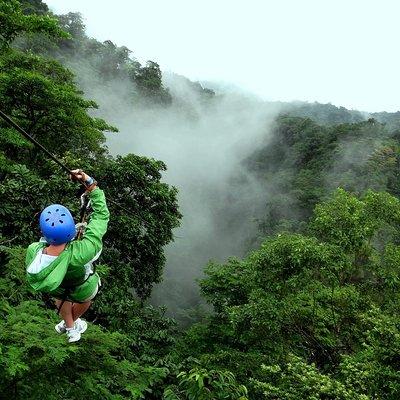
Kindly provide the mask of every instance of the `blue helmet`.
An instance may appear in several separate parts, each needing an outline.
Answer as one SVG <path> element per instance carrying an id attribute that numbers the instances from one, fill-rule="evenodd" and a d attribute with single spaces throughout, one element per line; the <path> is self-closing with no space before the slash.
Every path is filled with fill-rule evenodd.
<path id="1" fill-rule="evenodd" d="M 44 237 L 49 244 L 62 244 L 71 241 L 75 237 L 76 233 L 74 220 L 69 210 L 63 206 L 56 203 L 45 208 L 40 215 L 40 227 Z"/>

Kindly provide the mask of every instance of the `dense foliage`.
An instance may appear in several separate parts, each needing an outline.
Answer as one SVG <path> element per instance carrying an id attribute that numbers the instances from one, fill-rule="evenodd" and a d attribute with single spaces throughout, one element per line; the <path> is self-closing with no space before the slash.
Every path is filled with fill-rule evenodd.
<path id="1" fill-rule="evenodd" d="M 103 327 L 114 327 L 115 332 L 94 329 L 82 348 L 65 347 L 65 339 L 54 335 L 52 324 L 56 319 L 55 313 L 44 310 L 37 296 L 27 289 L 23 271 L 25 248 L 29 243 L 38 239 L 37 215 L 44 206 L 56 202 L 64 203 L 77 212 L 76 185 L 68 181 L 61 170 L 15 131 L 2 122 L 0 126 L 0 194 L 1 200 L 0 247 L 0 309 L 2 314 L 0 363 L 1 367 L 0 393 L 11 393 L 13 398 L 79 398 L 84 394 L 92 398 L 139 398 L 167 374 L 165 368 L 149 366 L 145 359 L 159 359 L 172 340 L 164 333 L 174 329 L 173 322 L 162 317 L 162 311 L 141 307 L 143 300 L 147 298 L 154 283 L 160 280 L 164 263 L 163 246 L 172 240 L 172 229 L 178 225 L 180 216 L 177 206 L 176 190 L 161 182 L 161 172 L 167 168 L 162 162 L 133 155 L 111 158 L 104 146 L 104 131 L 117 131 L 103 120 L 90 116 L 89 110 L 97 106 L 94 102 L 83 98 L 75 83 L 73 74 L 57 61 L 11 47 L 12 40 L 19 34 L 44 34 L 47 40 L 68 39 L 69 35 L 61 30 L 56 19 L 50 16 L 24 15 L 17 1 L 0 1 L 0 11 L 2 46 L 0 57 L 0 100 L 3 110 L 69 166 L 83 168 L 97 179 L 109 198 L 115 201 L 109 205 L 112 218 L 100 269 L 105 279 L 104 292 L 100 295 L 92 316 L 100 321 Z M 152 358 L 143 352 L 148 348 L 156 355 Z M 127 315 L 132 323 L 125 324 Z M 60 375 L 61 369 L 70 372 Z M 154 349 L 155 340 L 159 346 Z"/>
<path id="2" fill-rule="evenodd" d="M 398 332 L 399 274 L 397 264 L 400 249 L 398 245 L 399 233 L 400 201 L 388 194 L 369 191 L 361 199 L 342 190 L 337 191 L 332 199 L 317 206 L 305 234 L 281 234 L 268 238 L 259 249 L 241 261 L 234 259 L 223 265 L 212 263 L 206 268 L 207 278 L 200 283 L 203 293 L 214 306 L 215 314 L 211 316 L 208 325 L 194 326 L 182 344 L 184 352 L 195 354 L 207 368 L 227 366 L 246 382 L 254 398 L 281 399 L 319 398 L 327 399 L 382 398 L 397 398 L 400 386 L 397 357 L 394 357 Z"/>
<path id="3" fill-rule="evenodd" d="M 1 108 L 70 167 L 81 167 L 96 178 L 110 200 L 111 220 L 98 270 L 105 284 L 88 316 L 93 323 L 78 345 L 67 345 L 64 337 L 56 335 L 53 326 L 58 320 L 47 298 L 31 291 L 25 282 L 24 259 L 26 246 L 38 238 L 37 215 L 48 203 L 61 202 L 77 213 L 76 184 L 69 182 L 57 166 L 11 128 L 0 122 L 0 397 L 18 399 L 162 399 L 167 400 L 326 399 L 398 399 L 400 395 L 400 327 L 399 323 L 400 295 L 400 191 L 398 169 L 400 155 L 399 114 L 379 113 L 372 116 L 332 106 L 295 104 L 276 120 L 273 131 L 243 166 L 263 185 L 269 188 L 264 219 L 260 221 L 260 245 L 243 260 L 232 258 L 225 263 L 209 262 L 199 287 L 214 311 L 185 332 L 179 332 L 175 322 L 165 316 L 165 310 L 145 305 L 154 284 L 160 281 L 165 260 L 163 247 L 173 240 L 173 230 L 180 221 L 176 189 L 162 182 L 163 162 L 135 155 L 111 157 L 105 146 L 104 132 L 117 132 L 117 128 L 92 115 L 97 103 L 85 98 L 67 64 L 84 56 L 94 78 L 106 82 L 129 79 L 132 106 L 168 107 L 175 100 L 164 86 L 159 66 L 152 60 L 142 67 L 127 48 L 87 38 L 80 14 L 52 15 L 42 0 L 0 0 L 0 100 Z M 215 93 L 193 83 L 193 87 L 209 102 Z"/>
<path id="4" fill-rule="evenodd" d="M 258 178 L 262 183 L 270 188 L 265 220 L 259 222 L 264 233 L 274 233 L 282 229 L 302 229 L 301 223 L 311 216 L 314 206 L 339 187 L 358 193 L 364 193 L 367 189 L 386 190 L 393 195 L 400 196 L 399 163 L 399 141 L 395 131 L 373 119 L 350 124 L 346 123 L 330 126 L 320 125 L 308 118 L 282 115 L 277 119 L 272 135 L 267 138 L 265 144 L 247 159 L 247 166 Z"/>

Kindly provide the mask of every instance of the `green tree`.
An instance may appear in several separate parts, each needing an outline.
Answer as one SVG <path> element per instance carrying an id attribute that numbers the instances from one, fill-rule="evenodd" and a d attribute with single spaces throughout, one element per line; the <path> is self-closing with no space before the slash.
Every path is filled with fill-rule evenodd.
<path id="1" fill-rule="evenodd" d="M 89 157 L 105 152 L 101 145 L 105 141 L 103 131 L 117 131 L 114 127 L 107 124 L 101 119 L 90 117 L 87 111 L 98 106 L 92 101 L 83 99 L 82 92 L 78 90 L 74 82 L 72 73 L 55 61 L 44 59 L 37 56 L 14 51 L 8 53 L 0 59 L 0 98 L 3 106 L 3 110 L 13 117 L 35 138 L 57 155 L 62 155 L 68 151 L 75 154 L 85 154 Z M 39 161 L 27 158 L 27 163 Z M 34 155 L 40 157 L 40 152 Z M 65 131 L 69 134 L 61 134 Z"/>
<path id="2" fill-rule="evenodd" d="M 233 374 L 228 371 L 209 370 L 196 368 L 186 372 L 185 370 L 177 375 L 178 381 L 177 385 L 167 387 L 164 392 L 163 400 L 221 400 L 225 399 L 230 400 L 247 400 L 247 391 L 246 387 L 237 383 Z"/>
<path id="3" fill-rule="evenodd" d="M 20 4 L 17 0 L 0 0 L 0 51 L 4 51 L 17 36 L 23 34 L 42 33 L 54 37 L 69 37 L 66 33 L 60 29 L 55 18 L 53 18 L 47 15 L 40 16 L 34 15 L 26 15 L 24 14 Z"/>
<path id="4" fill-rule="evenodd" d="M 366 382 L 372 383 L 379 398 L 386 398 L 384 393 L 390 393 L 391 398 L 398 396 L 400 388 L 395 382 L 389 389 L 383 383 L 393 371 L 395 363 L 390 359 L 379 359 L 378 354 L 364 351 L 365 345 L 379 339 L 374 335 L 376 322 L 368 317 L 374 310 L 379 310 L 379 318 L 388 321 L 398 314 L 399 272 L 396 267 L 400 254 L 398 247 L 400 200 L 386 193 L 370 192 L 359 198 L 339 189 L 331 199 L 318 205 L 306 235 L 285 233 L 268 238 L 259 248 L 243 260 L 231 259 L 226 264 L 210 263 L 206 269 L 206 277 L 200 284 L 203 293 L 215 310 L 207 325 L 194 326 L 179 345 L 182 356 L 195 355 L 206 368 L 227 368 L 234 371 L 239 381 L 250 388 L 250 398 L 258 398 L 259 389 L 268 398 L 302 399 L 308 396 L 312 398 L 367 398 L 373 394 Z M 371 374 L 365 377 L 363 387 L 344 380 L 343 375 L 349 380 L 351 368 L 363 375 L 358 359 L 368 357 Z M 400 327 L 392 324 L 388 334 L 398 335 Z M 273 376 L 260 368 L 262 364 L 272 366 Z M 293 382 L 301 378 L 302 385 L 293 388 Z M 387 346 L 382 342 L 382 351 Z"/>
<path id="5" fill-rule="evenodd" d="M 0 17 L 9 24 L 1 25 L 0 32 L 4 38 L 0 61 L 0 99 L 3 109 L 31 134 L 68 165 L 82 167 L 98 179 L 108 198 L 115 198 L 110 204 L 112 218 L 103 256 L 103 264 L 99 268 L 105 287 L 90 318 L 96 318 L 104 327 L 92 326 L 79 346 L 67 346 L 64 337 L 55 335 L 53 326 L 58 319 L 55 313 L 45 308 L 41 300 L 49 301 L 30 290 L 26 284 L 23 266 L 26 246 L 39 237 L 37 215 L 45 205 L 56 202 L 65 203 L 76 214 L 78 206 L 75 198 L 76 184 L 69 182 L 57 167 L 13 129 L 0 122 L 0 267 L 0 398 L 6 395 L 18 399 L 32 398 L 75 399 L 83 396 L 91 398 L 140 399 L 149 397 L 161 398 L 162 384 L 170 372 L 160 364 L 170 365 L 175 372 L 176 366 L 168 362 L 168 352 L 174 342 L 175 324 L 163 315 L 162 311 L 143 306 L 143 299 L 149 295 L 153 282 L 159 282 L 164 261 L 163 246 L 173 239 L 171 230 L 178 225 L 180 216 L 176 199 L 177 190 L 161 182 L 161 173 L 167 168 L 162 162 L 132 155 L 114 158 L 109 155 L 104 145 L 104 131 L 117 131 L 104 121 L 89 115 L 90 109 L 97 107 L 95 103 L 82 97 L 82 93 L 75 84 L 73 74 L 58 62 L 10 47 L 11 41 L 19 35 L 29 33 L 58 34 L 49 41 L 69 36 L 60 30 L 55 19 L 32 14 L 25 16 L 18 3 L 2 1 Z M 176 379 L 173 371 L 169 379 Z M 134 294 L 133 287 L 141 298 Z"/>
<path id="6" fill-rule="evenodd" d="M 367 400 L 371 398 L 366 395 L 358 393 L 350 386 L 348 386 L 326 374 L 322 374 L 316 367 L 305 362 L 298 357 L 291 355 L 287 363 L 282 366 L 278 365 L 267 366 L 263 364 L 262 369 L 263 380 L 253 380 L 252 384 L 259 399 L 265 399 L 298 400 L 302 399 L 323 400 Z"/>
<path id="7" fill-rule="evenodd" d="M 162 74 L 159 65 L 155 62 L 151 61 L 147 61 L 145 66 L 135 70 L 131 73 L 131 77 L 138 89 L 140 94 L 145 98 L 152 102 L 156 104 L 167 104 L 171 103 L 172 99 L 170 94 L 168 90 L 163 87 L 162 80 Z"/>
<path id="8" fill-rule="evenodd" d="M 47 5 L 41 0 L 20 0 L 19 2 L 21 3 L 23 12 L 26 14 L 38 14 L 40 15 L 49 13 L 49 9 Z"/>

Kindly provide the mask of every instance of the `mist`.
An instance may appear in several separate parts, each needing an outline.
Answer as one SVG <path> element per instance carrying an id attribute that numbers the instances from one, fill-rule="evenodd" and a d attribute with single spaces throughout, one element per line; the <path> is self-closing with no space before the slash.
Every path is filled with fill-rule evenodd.
<path id="1" fill-rule="evenodd" d="M 325 186 L 328 193 L 339 187 L 359 193 L 362 193 L 369 189 L 380 191 L 386 190 L 387 184 L 386 178 L 376 173 L 376 168 L 374 168 L 374 163 L 379 162 L 382 156 L 381 152 L 385 142 L 394 134 L 381 124 L 379 130 L 374 128 L 375 122 L 369 122 L 368 126 L 364 126 L 361 130 L 354 133 L 350 132 L 339 140 L 337 146 L 332 156 L 333 162 L 325 177 Z"/>
<path id="2" fill-rule="evenodd" d="M 83 68 L 74 68 L 78 75 L 78 80 L 87 97 L 94 99 L 99 105 L 98 115 L 119 128 L 120 132 L 107 135 L 107 145 L 112 155 L 132 153 L 165 161 L 168 168 L 163 180 L 179 189 L 178 199 L 180 210 L 183 215 L 181 226 L 174 231 L 175 241 L 166 247 L 166 263 L 163 282 L 154 288 L 151 303 L 158 305 L 166 305 L 170 314 L 176 317 L 182 316 L 184 310 L 196 308 L 200 300 L 196 279 L 200 278 L 205 265 L 211 260 L 222 262 L 232 256 L 240 257 L 246 254 L 257 239 L 258 229 L 257 220 L 262 216 L 268 197 L 268 189 L 259 183 L 254 175 L 248 172 L 243 162 L 261 143 L 265 144 L 268 139 L 272 122 L 279 111 L 279 106 L 266 106 L 259 99 L 239 94 L 216 95 L 207 99 L 188 79 L 172 74 L 164 74 L 164 85 L 169 88 L 174 100 L 172 106 L 166 107 L 132 106 L 131 93 L 132 83 L 117 81 L 105 85 L 97 83 Z"/>

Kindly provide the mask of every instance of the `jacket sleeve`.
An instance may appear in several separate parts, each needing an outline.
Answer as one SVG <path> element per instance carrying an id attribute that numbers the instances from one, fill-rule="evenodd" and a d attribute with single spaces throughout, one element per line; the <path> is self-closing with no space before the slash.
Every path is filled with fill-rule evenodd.
<path id="1" fill-rule="evenodd" d="M 71 242 L 72 251 L 70 263 L 72 265 L 84 265 L 93 259 L 102 249 L 102 239 L 107 230 L 107 227 L 110 215 L 106 202 L 104 193 L 101 189 L 97 188 L 90 192 L 89 196 L 93 210 L 89 222 L 82 239 Z"/>

